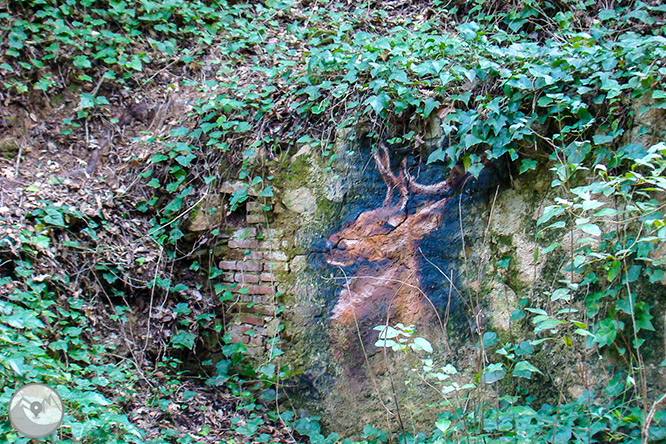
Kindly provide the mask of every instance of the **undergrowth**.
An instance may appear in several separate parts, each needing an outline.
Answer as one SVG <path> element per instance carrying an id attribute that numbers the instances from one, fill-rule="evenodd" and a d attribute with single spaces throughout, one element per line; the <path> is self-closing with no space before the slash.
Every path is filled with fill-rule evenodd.
<path id="1" fill-rule="evenodd" d="M 493 1 L 417 3 L 412 7 L 384 2 L 359 3 L 270 1 L 248 4 L 231 2 L 69 1 L 7 1 L 0 10 L 2 97 L 9 104 L 75 92 L 77 100 L 63 118 L 62 136 L 119 124 L 113 111 L 129 93 L 160 87 L 172 101 L 186 87 L 199 93 L 190 113 L 164 132 L 150 132 L 141 139 L 152 155 L 136 161 L 143 196 L 135 211 L 149 223 L 146 236 L 164 259 L 196 272 L 203 266 L 207 281 L 194 290 L 210 293 L 223 305 L 230 297 L 227 289 L 214 284 L 221 271 L 198 263 L 187 249 L 194 243 L 183 230 L 191 212 L 226 180 L 234 178 L 243 184 L 230 196 L 230 211 L 252 197 L 267 204 L 275 192 L 270 171 L 305 144 L 317 149 L 330 166 L 337 160 L 332 144 L 344 128 L 353 128 L 355 135 L 410 148 L 428 162 L 462 167 L 477 176 L 486 160 L 508 157 L 518 163 L 521 175 L 545 165 L 552 171 L 552 201 L 537 223 L 538 255 L 559 255 L 565 276 L 550 288 L 530 295 L 512 315 L 512 321 L 528 327 L 524 337 L 503 341 L 493 331 L 483 332 L 478 343 L 488 358 L 463 384 L 458 369 L 424 359 L 416 372 L 442 392 L 442 413 L 431 434 L 401 436 L 403 442 L 659 442 L 666 433 L 666 419 L 658 410 L 663 397 L 649 384 L 655 368 L 646 364 L 644 341 L 650 337 L 657 301 L 639 287 L 663 280 L 662 244 L 666 235 L 663 208 L 665 158 L 663 118 L 666 109 L 664 7 L 656 2 L 516 1 L 501 5 Z M 142 442 L 141 433 L 122 412 L 123 395 L 140 379 L 129 358 L 117 355 L 91 328 L 88 314 L 96 300 L 72 290 L 69 273 L 37 274 L 34 266 L 70 246 L 82 258 L 106 222 L 102 214 L 92 218 L 51 201 L 30 214 L 30 229 L 0 237 L 2 268 L 0 384 L 5 402 L 17 386 L 30 381 L 48 382 L 58 390 L 69 408 L 60 438 L 65 442 Z M 180 359 L 208 336 L 216 337 L 225 359 L 201 363 L 210 386 L 231 389 L 246 417 L 232 422 L 232 429 L 250 441 L 267 442 L 272 438 L 260 428 L 268 421 L 286 424 L 291 432 L 314 442 L 337 442 L 337 434 L 325 436 L 316 419 L 272 411 L 276 384 L 290 372 L 270 361 L 255 369 L 243 360 L 244 346 L 230 343 L 213 310 L 192 312 L 193 305 L 183 296 L 193 289 L 164 267 L 126 287 L 117 280 L 129 271 L 111 260 L 88 271 L 113 289 L 112 296 L 121 300 L 129 290 L 151 294 L 157 289 L 178 300 L 177 325 L 160 365 L 177 382 L 185 366 Z M 532 358 L 547 343 L 559 343 L 561 352 L 576 354 L 585 366 L 590 354 L 618 356 L 611 384 L 602 391 L 588 386 L 577 400 L 561 395 L 558 405 L 540 404 L 523 382 L 542 373 Z M 428 348 L 408 329 L 392 332 L 394 353 L 428 353 Z M 396 439 L 368 425 L 363 442 L 381 443 Z M 428 147 L 423 136 L 433 120 L 442 143 Z M 196 239 L 212 253 L 219 230 Z M 487 389 L 511 380 L 501 398 L 486 397 Z M 122 304 L 111 304 L 117 322 L 128 319 Z M 163 433 L 168 442 L 195 442 L 193 438 Z M 5 422 L 0 430 L 6 440 L 19 439 Z M 545 242 L 568 234 L 572 245 Z M 63 232 L 82 241 L 63 240 Z"/>

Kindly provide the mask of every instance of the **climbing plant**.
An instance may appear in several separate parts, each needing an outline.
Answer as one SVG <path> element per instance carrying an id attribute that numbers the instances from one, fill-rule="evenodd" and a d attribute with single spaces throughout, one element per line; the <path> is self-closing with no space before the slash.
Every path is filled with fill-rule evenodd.
<path id="1" fill-rule="evenodd" d="M 142 139 L 152 154 L 146 159 L 135 158 L 144 198 L 136 209 L 151 221 L 148 236 L 171 261 L 185 256 L 178 247 L 188 242 L 182 228 L 188 217 L 223 179 L 234 178 L 243 183 L 231 196 L 231 210 L 248 199 L 250 190 L 260 198 L 270 198 L 275 192 L 267 165 L 279 168 L 288 155 L 304 144 L 319 148 L 326 167 L 337 161 L 332 145 L 338 130 L 353 128 L 355 135 L 411 147 L 431 163 L 460 164 L 474 176 L 482 170 L 482 159 L 510 158 L 523 175 L 542 168 L 552 172 L 552 204 L 546 207 L 535 228 L 540 246 L 535 255 L 560 260 L 565 277 L 549 289 L 522 301 L 511 321 L 530 325 L 529 337 L 506 341 L 489 332 L 477 339 L 491 359 L 470 381 L 454 382 L 459 369 L 424 359 L 417 369 L 420 378 L 440 384 L 444 406 L 431 436 L 409 436 L 410 442 L 596 442 L 656 442 L 664 437 L 664 416 L 657 412 L 660 398 L 650 387 L 646 353 L 660 301 L 647 297 L 646 285 L 663 280 L 662 247 L 666 233 L 663 210 L 665 156 L 663 116 L 666 107 L 664 19 L 666 8 L 658 2 L 520 1 L 433 2 L 427 6 L 388 11 L 388 2 L 309 2 L 308 6 L 288 0 L 271 0 L 246 4 L 234 2 L 66 1 L 27 0 L 7 2 L 0 7 L 2 99 L 20 101 L 37 95 L 58 96 L 74 90 L 76 99 L 60 130 L 65 137 L 98 122 L 118 123 L 109 111 L 115 91 L 138 91 L 155 85 L 162 73 L 172 72 L 178 82 L 164 87 L 171 98 L 187 87 L 198 92 L 187 115 L 163 132 L 152 132 Z M 70 232 L 71 226 L 85 226 L 75 235 L 90 242 L 103 222 L 49 202 L 33 212 L 34 228 L 20 239 L 0 238 L 3 254 L 11 255 L 12 279 L 2 278 L 4 286 L 20 281 L 2 300 L 2 339 L 11 352 L 2 356 L 3 384 L 10 380 L 76 381 L 75 413 L 64 422 L 73 439 L 138 441 L 140 434 L 111 402 L 108 387 L 131 380 L 129 369 L 95 361 L 105 348 L 80 339 L 87 324 L 84 301 L 72 297 L 60 305 L 51 282 L 32 271 L 32 262 L 44 258 L 56 232 Z M 570 351 L 610 353 L 621 362 L 604 394 L 588 390 L 578 400 L 536 406 L 534 395 L 520 383 L 542 374 L 534 357 L 545 344 L 556 342 Z M 243 347 L 223 342 L 225 359 L 215 365 L 210 385 L 231 386 L 236 396 L 253 400 L 242 379 L 259 377 L 262 389 L 277 384 L 289 371 L 269 362 L 256 371 L 242 364 Z M 182 322 L 171 343 L 174 349 L 196 349 L 198 327 L 218 333 L 222 327 L 205 314 L 189 324 L 187 303 L 176 310 Z M 430 353 L 429 347 L 404 325 L 384 338 L 397 353 Z M 281 418 L 314 442 L 336 441 L 336 436 L 324 437 L 316 421 L 286 413 Z M 492 407 L 488 398 L 467 409 L 475 389 L 509 380 L 517 381 Z M 178 294 L 188 289 L 160 271 L 140 288 Z M 95 270 L 111 286 L 125 270 L 116 263 L 103 263 Z M 428 122 L 435 122 L 442 144 L 434 149 L 422 150 Z M 264 419 L 256 415 L 244 424 L 234 424 L 241 435 L 254 437 Z M 387 442 L 388 434 L 368 426 L 365 436 L 368 442 Z M 86 428 L 84 420 L 112 423 L 112 429 Z M 62 336 L 48 331 L 45 320 L 57 324 Z M 222 272 L 209 266 L 207 277 L 212 281 Z M 116 308 L 115 319 L 122 320 L 124 308 Z M 176 357 L 164 366 L 180 368 Z M 221 288 L 218 296 L 224 303 L 228 294 Z M 260 410 L 251 400 L 245 408 Z M 1 432 L 13 439 L 8 427 Z"/>

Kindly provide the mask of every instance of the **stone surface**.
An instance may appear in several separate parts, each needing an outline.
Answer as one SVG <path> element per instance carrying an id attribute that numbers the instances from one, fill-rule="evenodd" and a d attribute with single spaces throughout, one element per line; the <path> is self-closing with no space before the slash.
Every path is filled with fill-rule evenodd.
<path id="1" fill-rule="evenodd" d="M 384 424 L 386 412 L 380 401 L 392 406 L 394 391 L 408 415 L 404 418 L 410 430 L 432 429 L 442 396 L 421 382 L 413 370 L 426 356 L 438 365 L 451 364 L 458 368 L 460 381 L 472 381 L 485 357 L 476 345 L 481 334 L 494 331 L 504 343 L 520 336 L 520 329 L 534 330 L 529 320 L 511 323 L 511 313 L 527 301 L 536 304 L 553 283 L 544 281 L 544 270 L 560 266 L 562 250 L 534 258 L 539 245 L 534 224 L 549 202 L 546 191 L 551 186 L 539 170 L 510 180 L 488 173 L 443 196 L 412 191 L 403 206 L 397 186 L 388 192 L 392 180 L 380 171 L 368 149 L 337 144 L 338 160 L 329 172 L 329 163 L 308 151 L 295 155 L 287 171 L 276 175 L 274 185 L 277 197 L 267 204 L 276 209 L 281 199 L 288 211 L 263 212 L 263 203 L 248 205 L 248 227 L 229 231 L 230 239 L 221 239 L 223 282 L 243 283 L 233 289 L 234 302 L 228 313 L 232 339 L 245 342 L 259 360 L 276 334 L 280 341 L 279 345 L 296 376 L 284 382 L 294 408 L 322 414 L 328 430 L 358 437 L 367 423 Z M 433 354 L 386 352 L 377 346 L 376 325 L 384 325 L 388 317 L 391 326 L 399 322 L 416 325 L 414 336 L 427 338 L 433 344 Z M 413 179 L 424 186 L 439 183 L 449 172 L 431 165 L 415 165 Z M 577 380 L 577 367 L 562 361 L 545 363 L 566 370 L 572 380 Z M 396 178 L 402 158 L 396 158 L 388 165 Z M 496 396 L 499 384 L 486 387 L 489 397 Z M 429 137 L 438 138 L 439 128 L 429 126 Z M 580 387 L 573 386 L 564 393 L 580 394 Z M 535 366 L 545 365 L 533 356 Z"/>
<path id="2" fill-rule="evenodd" d="M 211 230 L 221 225 L 224 219 L 224 214 L 226 210 L 226 204 L 219 195 L 210 196 L 199 204 L 188 221 L 186 227 L 189 231 L 196 232 L 208 230 Z"/>
<path id="3" fill-rule="evenodd" d="M 317 203 L 316 198 L 311 189 L 306 187 L 302 187 L 294 190 L 286 190 L 283 195 L 283 203 L 289 210 L 297 213 L 306 215 L 311 214 L 316 210 Z"/>

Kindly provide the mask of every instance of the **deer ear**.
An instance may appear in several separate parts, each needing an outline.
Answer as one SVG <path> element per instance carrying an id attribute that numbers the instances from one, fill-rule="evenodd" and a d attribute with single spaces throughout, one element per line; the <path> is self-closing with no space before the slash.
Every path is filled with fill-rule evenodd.
<path id="1" fill-rule="evenodd" d="M 423 208 L 413 215 L 413 220 L 409 222 L 411 227 L 412 226 L 419 230 L 423 230 L 429 232 L 437 228 L 441 222 L 442 210 L 441 201 Z"/>

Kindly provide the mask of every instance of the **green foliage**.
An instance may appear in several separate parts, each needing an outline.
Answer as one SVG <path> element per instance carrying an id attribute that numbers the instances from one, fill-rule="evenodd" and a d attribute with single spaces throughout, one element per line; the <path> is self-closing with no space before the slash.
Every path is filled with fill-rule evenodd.
<path id="1" fill-rule="evenodd" d="M 490 358 L 472 377 L 422 355 L 432 353 L 432 345 L 405 326 L 380 326 L 377 346 L 422 357 L 418 377 L 440 386 L 443 410 L 431 436 L 408 436 L 407 442 L 639 442 L 648 411 L 643 343 L 653 326 L 654 308 L 640 290 L 644 278 L 653 283 L 664 278 L 664 260 L 656 253 L 666 237 L 663 202 L 666 149 L 662 135 L 640 127 L 638 137 L 628 133 L 648 115 L 666 108 L 664 6 L 642 2 L 620 4 L 577 1 L 549 2 L 521 0 L 499 8 L 497 2 L 435 2 L 421 15 L 390 14 L 370 2 L 349 6 L 325 1 L 307 11 L 288 0 L 229 5 L 226 1 L 157 2 L 28 0 L 4 3 L 0 11 L 2 95 L 57 94 L 70 87 L 78 96 L 75 112 L 64 120 L 64 135 L 80 129 L 109 105 L 110 92 L 150 85 L 160 71 L 176 66 L 183 75 L 182 85 L 170 85 L 172 95 L 187 87 L 199 91 L 190 115 L 165 134 L 151 134 L 146 142 L 154 152 L 142 174 L 147 198 L 136 208 L 151 218 L 150 236 L 170 260 L 179 257 L 186 217 L 219 182 L 233 178 L 240 182 L 228 204 L 231 212 L 250 199 L 267 200 L 276 193 L 265 164 L 279 162 L 304 144 L 320 149 L 329 166 L 336 160 L 331 144 L 336 129 L 353 128 L 362 136 L 419 148 L 429 122 L 434 122 L 443 136 L 439 148 L 425 154 L 429 163 L 460 164 L 475 176 L 483 169 L 481 160 L 505 157 L 520 162 L 520 174 L 528 174 L 548 161 L 557 197 L 536 222 L 542 247 L 535 255 L 564 261 L 565 278 L 520 305 L 511 315 L 511 322 L 529 326 L 529 337 L 506 339 L 489 330 L 478 339 L 477 349 Z M 34 260 L 54 249 L 54 232 L 67 231 L 74 239 L 58 244 L 79 249 L 96 244 L 101 221 L 48 202 L 30 214 L 35 230 L 21 233 L 20 246 L 12 239 L 0 239 L 0 247 L 12 253 L 12 278 L 0 282 L 13 288 L 0 303 L 0 381 L 5 399 L 18 383 L 40 381 L 55 385 L 72 411 L 63 424 L 65 440 L 139 442 L 140 435 L 112 400 L 114 387 L 133 382 L 131 370 L 104 357 L 108 349 L 87 336 L 86 301 L 72 297 L 61 302 L 55 291 L 68 277 L 35 275 Z M 588 391 L 577 400 L 538 406 L 527 384 L 544 376 L 536 358 L 546 344 L 555 344 L 584 353 L 592 350 L 617 354 L 625 364 L 604 394 Z M 229 387 L 249 416 L 232 424 L 237 433 L 260 443 L 271 439 L 261 431 L 267 411 L 255 396 L 275 399 L 274 387 L 291 373 L 273 360 L 254 368 L 244 360 L 244 346 L 222 337 L 221 358 L 207 384 Z M 211 314 L 203 313 L 191 321 L 188 303 L 177 305 L 178 326 L 170 340 L 174 349 L 195 350 L 200 331 L 210 327 Z M 280 418 L 313 442 L 336 442 L 337 435 L 324 436 L 316 420 L 283 412 Z M 117 263 L 98 263 L 95 271 L 116 291 L 125 270 Z M 188 289 L 159 274 L 140 288 L 177 293 Z M 663 415 L 656 415 L 649 433 L 655 443 L 665 435 Z M 367 426 L 365 442 L 387 442 L 388 434 Z M 214 283 L 212 289 L 223 303 L 233 297 L 228 288 Z M 486 389 L 507 386 L 508 394 L 490 402 Z M 182 363 L 168 356 L 160 366 L 175 373 Z M 569 233 L 570 246 L 545 241 Z M 116 307 L 113 321 L 126 321 L 125 308 Z M 154 403 L 162 405 L 174 389 L 167 387 Z M 496 268 L 510 271 L 511 259 L 503 256 Z M 208 278 L 213 282 L 222 271 L 210 266 Z M 0 431 L 7 440 L 15 439 L 6 424 Z M 275 338 L 271 356 L 281 355 Z"/>
<path id="2" fill-rule="evenodd" d="M 61 396 L 66 408 L 66 414 L 59 435 L 59 442 L 144 442 L 142 435 L 112 399 L 132 384 L 136 377 L 128 365 L 108 361 L 108 355 L 113 347 L 104 345 L 100 338 L 88 336 L 89 322 L 85 312 L 90 309 L 89 304 L 79 297 L 61 298 L 46 276 L 38 275 L 33 268 L 33 258 L 48 248 L 49 238 L 41 234 L 25 233 L 25 245 L 19 249 L 21 259 L 14 260 L 14 278 L 7 276 L 0 280 L 0 286 L 8 290 L 0 304 L 0 402 L 7 406 L 14 391 L 28 382 L 41 382 L 53 386 Z M 35 212 L 44 225 L 63 226 L 71 212 L 62 212 L 52 206 Z M 28 442 L 28 439 L 18 438 L 6 419 L 0 429 L 0 437 L 8 442 Z M 10 238 L 2 238 L 0 248 L 12 247 Z M 66 276 L 58 275 L 52 279 L 67 283 Z"/>

